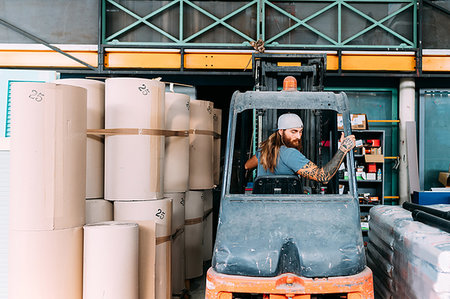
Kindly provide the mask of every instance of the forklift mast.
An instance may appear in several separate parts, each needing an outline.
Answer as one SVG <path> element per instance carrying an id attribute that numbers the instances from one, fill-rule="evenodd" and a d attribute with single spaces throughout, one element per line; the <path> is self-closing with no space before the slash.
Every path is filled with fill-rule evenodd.
<path id="1" fill-rule="evenodd" d="M 326 67 L 326 54 L 274 54 L 256 53 L 252 55 L 253 71 L 255 83 L 254 87 L 256 91 L 278 91 L 278 87 L 282 85 L 283 79 L 287 76 L 291 76 L 295 77 L 298 83 L 298 87 L 301 92 L 322 92 L 324 88 L 323 80 Z M 305 124 L 302 139 L 303 154 L 320 166 L 324 165 L 324 160 L 321 149 L 321 141 L 330 138 L 330 136 L 324 136 L 322 129 L 322 112 L 318 110 L 302 111 L 299 115 Z M 269 110 L 257 109 L 255 117 L 255 144 L 258 145 L 269 137 L 271 133 L 275 131 L 277 127 L 277 120 L 279 115 L 289 111 L 283 110 Z M 308 180 L 304 180 L 303 185 L 309 187 L 314 192 L 320 191 L 321 184 Z M 245 163 L 246 157 L 242 156 L 241 160 Z M 333 134 L 332 139 L 336 139 L 336 134 Z M 247 152 L 243 148 L 242 153 Z"/>

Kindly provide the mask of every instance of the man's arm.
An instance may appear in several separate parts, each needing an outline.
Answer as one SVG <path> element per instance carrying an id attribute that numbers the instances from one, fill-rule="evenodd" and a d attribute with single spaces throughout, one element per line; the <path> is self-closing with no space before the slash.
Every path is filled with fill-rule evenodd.
<path id="1" fill-rule="evenodd" d="M 245 169 L 247 170 L 251 170 L 257 167 L 258 165 L 258 160 L 255 154 L 254 156 L 249 159 L 245 164 Z"/>
<path id="2" fill-rule="evenodd" d="M 308 162 L 304 167 L 297 171 L 298 174 L 309 179 L 310 179 L 327 184 L 330 179 L 334 176 L 342 162 L 347 152 L 353 149 L 355 145 L 355 136 L 351 135 L 341 139 L 341 144 L 337 152 L 333 157 L 324 167 L 320 168 L 312 162 Z"/>

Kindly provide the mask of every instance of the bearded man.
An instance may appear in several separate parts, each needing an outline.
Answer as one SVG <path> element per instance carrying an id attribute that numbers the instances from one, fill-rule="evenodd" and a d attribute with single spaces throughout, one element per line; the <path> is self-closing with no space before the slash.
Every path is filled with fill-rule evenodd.
<path id="1" fill-rule="evenodd" d="M 298 115 L 291 113 L 282 114 L 278 119 L 278 131 L 272 134 L 268 139 L 261 143 L 260 148 L 254 156 L 245 163 L 245 169 L 250 170 L 257 167 L 258 176 L 277 175 L 290 175 L 297 174 L 303 177 L 326 184 L 336 173 L 344 159 L 345 155 L 355 147 L 355 135 L 350 135 L 345 138 L 343 132 L 341 136 L 339 149 L 330 161 L 324 167 L 320 168 L 304 156 L 299 150 L 303 128 L 303 123 L 301 119 Z"/>

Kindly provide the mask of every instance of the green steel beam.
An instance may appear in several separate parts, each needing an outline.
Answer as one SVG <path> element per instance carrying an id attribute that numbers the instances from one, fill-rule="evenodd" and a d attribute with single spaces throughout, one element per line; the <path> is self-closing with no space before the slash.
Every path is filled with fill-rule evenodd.
<path id="1" fill-rule="evenodd" d="M 413 0 L 298 0 L 285 1 L 253 0 L 222 18 L 217 17 L 189 0 L 174 0 L 142 18 L 114 0 L 102 0 L 103 4 L 102 40 L 105 44 L 155 46 L 206 46 L 216 46 L 223 47 L 248 45 L 253 39 L 238 29 L 225 22 L 253 5 L 257 6 L 256 39 L 260 38 L 265 41 L 267 47 L 281 48 L 290 47 L 303 47 L 332 49 L 337 48 L 368 48 L 377 49 L 398 47 L 411 48 L 417 46 L 417 29 L 415 25 L 417 21 L 417 3 Z M 139 25 L 144 24 L 171 40 L 167 42 L 120 42 L 113 39 Z M 371 30 L 377 26 L 405 43 L 400 45 L 348 45 L 349 42 Z M 136 21 L 106 38 L 106 2 L 110 3 L 136 19 Z M 167 10 L 179 3 L 179 38 L 176 38 L 148 21 L 152 17 Z M 369 21 L 373 24 L 342 42 L 342 5 Z M 337 5 L 338 15 L 338 32 L 337 41 L 311 26 L 307 22 L 331 9 Z M 215 21 L 192 36 L 184 37 L 184 3 Z M 320 45 L 314 44 L 278 44 L 276 40 L 299 27 L 303 26 L 324 39 L 331 44 Z M 245 39 L 242 43 L 196 43 L 192 40 L 219 25 L 221 25 Z M 404 3 L 408 4 L 378 21 L 367 15 L 354 7 L 349 3 Z M 413 41 L 408 39 L 384 25 L 382 23 L 412 7 L 413 9 Z M 266 7 L 267 5 L 297 23 L 267 40 L 266 39 L 266 25 L 270 26 L 265 19 Z M 293 2 L 299 3 L 304 2 L 328 3 L 330 4 L 302 20 L 290 14 L 274 3 Z"/>
<path id="2" fill-rule="evenodd" d="M 187 42 L 193 39 L 207 31 L 212 28 L 220 24 L 224 26 L 233 32 L 239 35 L 248 41 L 253 41 L 253 39 L 225 22 L 228 19 L 236 15 L 257 3 L 257 0 L 254 0 L 247 4 L 232 12 L 224 17 L 220 19 L 210 13 L 204 9 L 200 7 L 188 0 L 184 0 L 184 2 L 203 14 L 216 21 L 208 26 L 187 38 L 182 41 Z"/>
<path id="3" fill-rule="evenodd" d="M 163 35 L 170 39 L 176 43 L 178 42 L 178 39 L 177 39 L 168 33 L 156 26 L 152 24 L 143 18 L 133 12 L 125 7 L 119 4 L 112 0 L 106 0 L 110 3 L 123 11 L 131 16 L 132 16 L 148 26 Z M 109 41 L 109 38 L 107 38 L 106 41 Z"/>
<path id="4" fill-rule="evenodd" d="M 379 21 L 377 21 L 349 4 L 344 1 L 342 4 L 351 10 L 367 20 L 372 22 L 373 24 L 362 31 L 346 40 L 343 44 L 345 44 L 366 32 L 377 26 L 378 26 L 386 31 L 391 34 L 405 42 L 411 46 L 414 46 L 414 43 L 387 27 L 381 24 L 387 20 L 413 6 L 413 2 L 399 9 L 393 13 L 385 17 Z"/>
<path id="5" fill-rule="evenodd" d="M 184 13 L 183 0 L 179 1 L 179 42 L 182 42 L 184 37 L 183 23 L 184 21 L 183 17 Z"/>
<path id="6" fill-rule="evenodd" d="M 113 40 L 116 37 L 124 33 L 125 32 L 130 30 L 138 25 L 144 21 L 145 21 L 165 10 L 180 2 L 180 0 L 174 0 L 166 5 L 165 5 L 158 9 L 143 17 L 138 19 L 138 20 L 124 28 L 111 35 L 107 38 L 107 41 Z M 109 3 L 113 2 L 113 0 L 108 0 Z M 128 13 L 128 12 L 124 10 L 124 11 Z"/>
<path id="7" fill-rule="evenodd" d="M 265 3 L 287 17 L 297 22 L 298 23 L 290 27 L 266 41 L 266 43 L 270 43 L 289 32 L 297 27 L 301 25 L 305 27 L 327 40 L 331 43 L 337 45 L 336 41 L 307 24 L 305 23 L 333 7 L 337 5 L 337 1 L 331 4 L 311 15 L 303 20 L 301 20 L 290 14 L 284 10 L 267 0 L 265 0 Z"/>
<path id="8" fill-rule="evenodd" d="M 338 44 L 341 45 L 342 45 L 342 36 L 341 32 L 342 24 L 342 1 L 339 1 L 338 6 Z"/>

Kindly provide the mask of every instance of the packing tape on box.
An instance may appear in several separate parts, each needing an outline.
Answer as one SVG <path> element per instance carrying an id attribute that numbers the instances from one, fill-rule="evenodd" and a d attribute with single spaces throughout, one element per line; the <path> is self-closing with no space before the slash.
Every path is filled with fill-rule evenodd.
<path id="1" fill-rule="evenodd" d="M 185 225 L 194 225 L 200 223 L 202 223 L 204 218 L 204 216 L 200 217 L 191 219 L 186 219 L 185 221 Z"/>
<path id="2" fill-rule="evenodd" d="M 212 136 L 215 138 L 219 138 L 222 136 L 214 131 L 206 130 L 191 129 L 189 130 L 171 130 L 153 129 L 131 128 L 118 128 L 114 129 L 87 129 L 87 135 L 105 135 L 109 136 L 118 135 L 140 135 L 163 136 L 169 137 L 172 136 L 185 137 L 189 137 L 189 135 L 205 135 Z"/>

